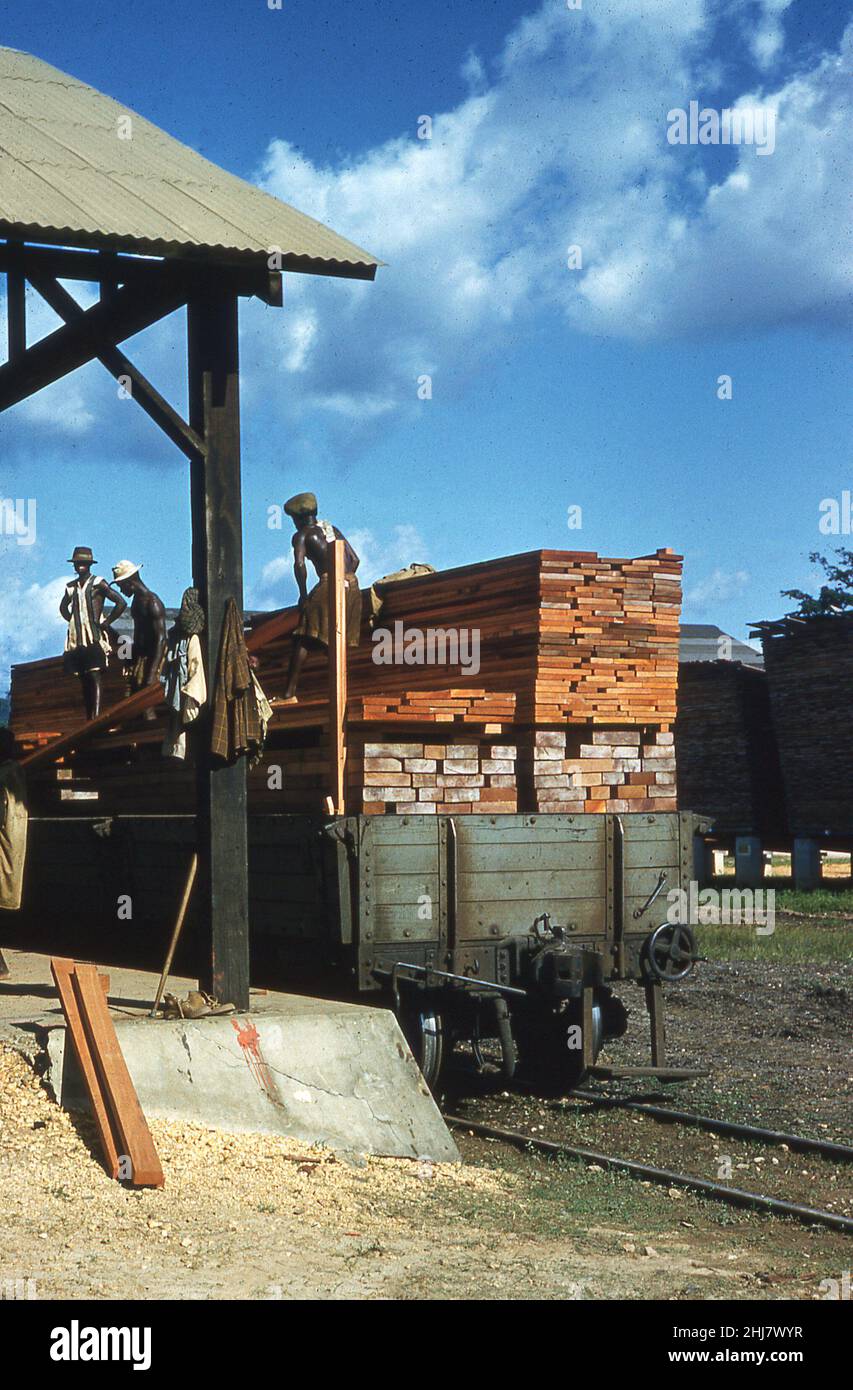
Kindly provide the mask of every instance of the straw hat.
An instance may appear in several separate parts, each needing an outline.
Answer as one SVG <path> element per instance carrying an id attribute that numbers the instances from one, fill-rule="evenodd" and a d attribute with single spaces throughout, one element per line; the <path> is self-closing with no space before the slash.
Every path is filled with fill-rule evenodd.
<path id="1" fill-rule="evenodd" d="M 113 574 L 115 581 L 120 582 L 128 579 L 139 572 L 142 566 L 134 563 L 128 560 L 120 560 L 113 568 Z"/>

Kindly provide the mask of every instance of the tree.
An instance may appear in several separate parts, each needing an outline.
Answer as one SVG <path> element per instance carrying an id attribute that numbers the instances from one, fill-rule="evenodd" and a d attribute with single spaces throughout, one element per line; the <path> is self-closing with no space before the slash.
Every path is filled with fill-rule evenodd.
<path id="1" fill-rule="evenodd" d="M 827 558 L 814 551 L 809 556 L 810 562 L 821 566 L 828 582 L 822 586 L 817 598 L 799 590 L 781 591 L 783 596 L 798 601 L 799 607 L 785 616 L 790 617 L 810 617 L 841 612 L 853 608 L 853 550 L 840 548 L 834 558 Z"/>

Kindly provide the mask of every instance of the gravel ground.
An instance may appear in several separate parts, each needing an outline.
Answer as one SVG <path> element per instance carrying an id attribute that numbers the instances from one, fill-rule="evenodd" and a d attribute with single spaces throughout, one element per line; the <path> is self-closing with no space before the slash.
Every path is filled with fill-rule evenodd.
<path id="1" fill-rule="evenodd" d="M 459 1133 L 464 1165 L 426 1166 L 399 1160 L 351 1158 L 268 1136 L 230 1136 L 187 1125 L 151 1123 L 167 1179 L 164 1190 L 135 1192 L 110 1181 L 99 1164 L 92 1126 L 56 1107 L 27 1060 L 0 1044 L 0 1203 L 5 1216 L 0 1281 L 32 1279 L 39 1298 L 435 1299 L 820 1298 L 823 1279 L 840 1279 L 851 1260 L 846 1237 L 740 1211 L 596 1170 L 595 1165 L 553 1162 Z M 668 1091 L 684 1108 L 849 1140 L 852 968 L 778 967 L 734 963 L 709 966 L 668 992 L 671 1060 L 715 1067 L 711 1079 Z M 850 1209 L 847 1172 L 836 1165 L 663 1127 L 624 1112 L 590 1114 L 576 1102 L 501 1095 L 499 1082 L 467 1079 L 456 1091 L 453 1103 L 494 1122 L 530 1129 L 706 1174 L 727 1157 L 738 1185 L 804 1196 L 814 1204 Z M 606 1052 L 614 1062 L 638 1062 L 648 1055 L 640 991 L 624 995 L 633 1011 L 628 1036 Z"/>

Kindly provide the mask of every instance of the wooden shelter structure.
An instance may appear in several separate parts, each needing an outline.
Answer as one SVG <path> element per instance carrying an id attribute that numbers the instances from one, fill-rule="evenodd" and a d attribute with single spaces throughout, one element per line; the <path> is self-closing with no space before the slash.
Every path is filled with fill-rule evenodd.
<path id="1" fill-rule="evenodd" d="M 0 411 L 5 411 L 87 363 L 98 360 L 128 387 L 133 398 L 189 460 L 193 579 L 209 617 L 204 638 L 209 673 L 216 669 L 224 613 L 229 598 L 242 610 L 242 533 L 238 327 L 238 300 L 254 296 L 275 307 L 283 304 L 282 276 L 286 271 L 372 281 L 380 261 L 313 219 L 212 164 L 121 104 L 28 54 L 0 47 L 0 239 L 0 271 L 6 275 L 8 359 L 0 368 Z M 249 1002 L 249 937 L 245 762 L 222 768 L 200 759 L 197 788 L 200 915 L 209 933 L 209 964 L 203 984 L 212 994 L 245 1009 Z M 184 419 L 121 351 L 119 344 L 183 307 L 187 318 L 188 419 Z M 25 300 L 27 283 L 48 303 L 64 324 L 36 343 L 28 344 Z M 100 298 L 84 309 L 61 281 L 94 283 Z M 126 701 L 127 714 L 144 707 L 138 702 Z"/>

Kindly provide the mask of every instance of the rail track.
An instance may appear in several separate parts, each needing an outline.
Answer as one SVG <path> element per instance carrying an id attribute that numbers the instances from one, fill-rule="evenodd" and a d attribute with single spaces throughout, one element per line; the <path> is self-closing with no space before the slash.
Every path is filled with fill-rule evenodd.
<path id="1" fill-rule="evenodd" d="M 463 1129 L 483 1137 L 496 1139 L 526 1150 L 533 1149 L 554 1156 L 564 1156 L 595 1164 L 607 1170 L 626 1172 L 633 1177 L 671 1187 L 683 1188 L 731 1205 L 792 1218 L 809 1225 L 819 1225 L 853 1236 L 853 1218 L 836 1213 L 737 1188 L 727 1184 L 681 1173 L 592 1149 L 503 1128 L 445 1113 L 445 1121 L 453 1128 Z M 688 1117 L 712 1123 L 716 1132 L 737 1132 L 742 1137 L 761 1137 L 765 1143 L 767 1134 L 773 1135 L 775 1142 L 789 1142 L 793 1138 L 805 1143 L 819 1144 L 825 1141 L 808 1141 L 802 1136 L 780 1135 L 775 1131 L 763 1131 L 751 1126 L 738 1126 L 722 1131 L 718 1128 L 722 1122 L 713 1122 L 707 1117 Z M 829 1145 L 832 1149 L 845 1151 L 844 1158 L 853 1156 L 846 1145 Z M 665 1111 L 671 1121 L 679 1112 Z M 641 1103 L 631 1102 L 632 1107 Z"/>
<path id="2" fill-rule="evenodd" d="M 822 1140 L 710 1117 L 621 1097 L 605 1096 L 582 1090 L 574 1090 L 570 1098 L 589 1102 L 598 1108 L 628 1109 L 661 1121 L 696 1127 L 715 1134 L 747 1139 L 770 1144 L 785 1145 L 794 1152 L 811 1153 L 824 1157 L 853 1162 L 853 1147 L 832 1141 Z"/>

